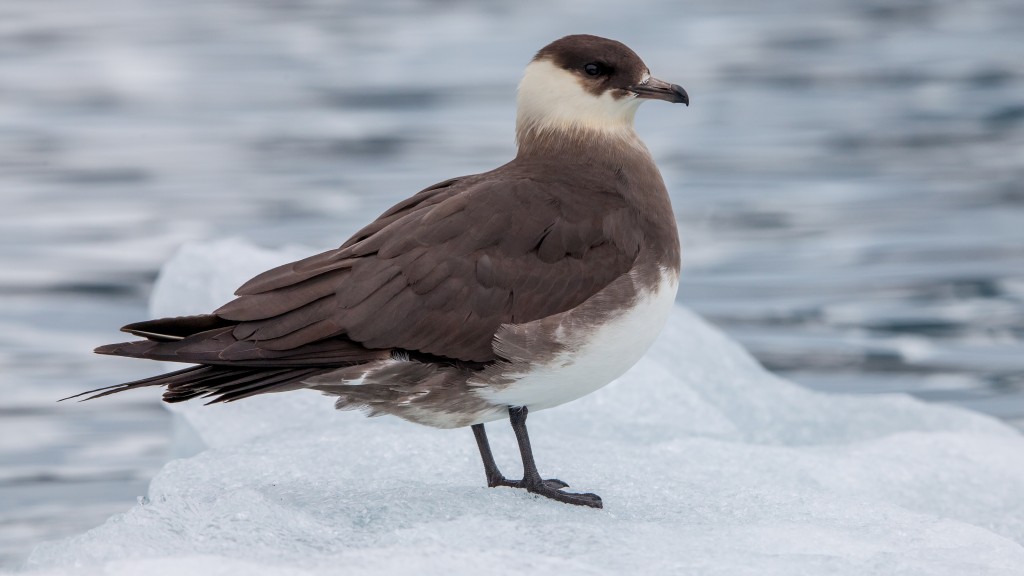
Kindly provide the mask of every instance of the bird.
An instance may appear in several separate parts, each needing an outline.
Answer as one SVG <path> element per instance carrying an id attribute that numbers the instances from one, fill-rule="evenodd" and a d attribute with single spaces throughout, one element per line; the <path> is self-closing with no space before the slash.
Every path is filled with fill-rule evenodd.
<path id="1" fill-rule="evenodd" d="M 389 415 L 436 428 L 472 427 L 489 487 L 512 487 L 568 504 L 602 508 L 599 495 L 566 491 L 567 483 L 539 475 L 526 426 L 528 413 L 554 407 L 587 395 L 619 377 L 642 357 L 665 323 L 676 296 L 680 266 L 680 246 L 674 213 L 663 178 L 633 125 L 639 104 L 652 99 L 689 105 L 689 94 L 680 86 L 653 77 L 641 58 L 622 42 L 582 33 L 560 38 L 541 48 L 527 65 L 517 89 L 516 157 L 492 171 L 440 181 L 393 206 L 336 248 L 262 272 L 241 286 L 233 299 L 209 314 L 147 320 L 127 325 L 121 330 L 141 339 L 97 347 L 95 353 L 192 364 L 181 370 L 72 395 L 87 400 L 142 387 L 164 386 L 163 401 L 173 403 L 203 396 L 211 403 L 232 402 L 260 394 L 311 389 L 333 397 L 337 409 L 360 409 L 370 416 Z M 489 445 L 484 423 L 509 419 L 522 457 L 523 479 L 508 479 L 500 472 Z"/>

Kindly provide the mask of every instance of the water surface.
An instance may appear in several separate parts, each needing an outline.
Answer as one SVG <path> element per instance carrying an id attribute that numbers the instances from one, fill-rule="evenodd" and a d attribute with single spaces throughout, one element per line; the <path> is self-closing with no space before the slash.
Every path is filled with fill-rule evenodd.
<path id="1" fill-rule="evenodd" d="M 438 180 L 493 168 L 513 155 L 514 88 L 522 67 L 537 48 L 566 33 L 591 32 L 624 40 L 641 54 L 657 76 L 682 84 L 693 97 L 690 109 L 650 103 L 639 114 L 638 125 L 671 191 L 685 246 L 680 300 L 721 326 L 781 375 L 818 390 L 859 393 L 908 392 L 923 399 L 969 407 L 1024 427 L 1024 7 L 1018 2 L 717 1 L 632 3 L 610 2 L 331 2 L 96 0 L 85 11 L 79 2 L 21 0 L 0 6 L 0 404 L 0 566 L 16 566 L 33 542 L 80 532 L 130 505 L 167 456 L 170 421 L 153 394 L 142 391 L 92 404 L 55 404 L 52 400 L 86 389 L 152 374 L 152 364 L 91 355 L 92 347 L 116 339 L 119 325 L 146 317 L 146 297 L 161 263 L 183 242 L 236 235 L 266 246 L 301 243 L 315 249 L 332 247 L 389 205 Z"/>

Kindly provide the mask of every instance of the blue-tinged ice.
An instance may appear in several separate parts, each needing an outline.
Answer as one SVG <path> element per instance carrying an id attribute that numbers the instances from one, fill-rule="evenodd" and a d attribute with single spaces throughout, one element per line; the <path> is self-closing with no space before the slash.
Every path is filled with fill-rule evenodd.
<path id="1" fill-rule="evenodd" d="M 435 430 L 388 418 L 372 419 L 333 409 L 331 400 L 309 391 L 266 396 L 207 408 L 196 402 L 173 406 L 180 416 L 179 453 L 195 455 L 169 462 L 151 483 L 148 499 L 81 536 L 37 547 L 29 562 L 29 569 L 47 574 L 169 574 L 309 575 L 332 574 L 498 574 L 903 575 L 1024 575 L 1024 437 L 993 419 L 951 407 L 925 404 L 902 395 L 864 397 L 814 393 L 771 375 L 726 336 L 680 306 L 648 355 L 616 383 L 574 403 L 530 415 L 530 430 L 541 473 L 603 496 L 605 510 L 572 507 L 515 490 L 486 488 L 474 441 L 468 430 Z M 160 316 L 205 312 L 225 302 L 240 283 L 270 266 L 308 254 L 308 250 L 265 251 L 235 240 L 187 246 L 165 267 L 154 294 L 153 313 Z M 489 426 L 499 463 L 510 477 L 520 471 L 511 435 L 500 421 Z"/>

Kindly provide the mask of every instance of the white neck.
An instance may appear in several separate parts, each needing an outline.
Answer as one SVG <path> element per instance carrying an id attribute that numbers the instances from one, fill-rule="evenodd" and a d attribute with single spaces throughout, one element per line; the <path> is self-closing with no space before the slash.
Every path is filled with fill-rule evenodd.
<path id="1" fill-rule="evenodd" d="M 546 60 L 536 60 L 527 66 L 518 90 L 516 131 L 517 141 L 521 144 L 532 136 L 551 131 L 566 133 L 598 132 L 632 141 L 637 139 L 633 126 L 634 117 L 641 100 L 631 96 L 617 99 L 606 93 L 596 96 L 584 89 L 579 79 L 572 73 L 557 66 Z"/>

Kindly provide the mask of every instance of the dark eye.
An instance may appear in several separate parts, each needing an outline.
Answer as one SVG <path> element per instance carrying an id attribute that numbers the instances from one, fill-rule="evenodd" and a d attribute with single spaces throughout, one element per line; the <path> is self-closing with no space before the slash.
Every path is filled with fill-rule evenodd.
<path id="1" fill-rule="evenodd" d="M 584 66 L 584 72 L 590 76 L 599 76 L 605 71 L 605 67 L 603 65 L 596 63 L 589 63 Z"/>

